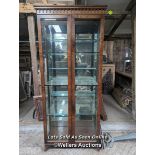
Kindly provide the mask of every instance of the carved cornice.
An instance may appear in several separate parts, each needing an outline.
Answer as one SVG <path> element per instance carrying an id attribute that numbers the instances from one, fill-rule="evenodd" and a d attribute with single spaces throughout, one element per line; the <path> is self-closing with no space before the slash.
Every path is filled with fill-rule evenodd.
<path id="1" fill-rule="evenodd" d="M 82 6 L 78 7 L 72 6 L 46 6 L 47 7 L 43 6 L 34 6 L 37 11 L 37 14 L 40 15 L 51 15 L 49 14 L 56 15 L 64 15 L 75 14 L 79 15 L 94 14 L 105 14 L 107 7 L 108 6 L 103 6 L 97 7 L 99 6 L 88 7 Z"/>

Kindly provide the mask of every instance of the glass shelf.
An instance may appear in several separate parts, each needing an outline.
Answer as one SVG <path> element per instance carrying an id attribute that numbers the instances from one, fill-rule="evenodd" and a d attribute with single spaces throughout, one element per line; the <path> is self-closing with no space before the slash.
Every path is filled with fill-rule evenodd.
<path id="1" fill-rule="evenodd" d="M 67 39 L 67 34 L 63 33 L 58 33 L 58 32 L 54 34 L 54 39 Z"/>
<path id="2" fill-rule="evenodd" d="M 50 42 L 67 42 L 67 39 L 52 39 L 48 38 L 47 40 Z"/>
<path id="3" fill-rule="evenodd" d="M 68 54 L 67 50 L 66 52 L 61 52 L 57 53 L 51 52 L 51 49 L 50 51 L 49 49 L 48 54 L 53 56 L 62 55 L 67 55 Z"/>
<path id="4" fill-rule="evenodd" d="M 65 70 L 63 69 L 68 70 L 68 68 L 67 68 L 47 68 L 50 70 L 62 70 L 60 69 Z"/>
<path id="5" fill-rule="evenodd" d="M 82 53 L 80 54 L 82 54 L 86 53 L 87 55 L 87 53 L 93 55 L 93 54 L 97 54 L 100 53 L 95 51 L 87 52 L 80 52 L 82 51 L 78 52 L 76 50 L 76 54 Z"/>
<path id="6" fill-rule="evenodd" d="M 78 96 L 95 96 L 95 91 L 88 91 L 84 90 L 82 91 L 76 91 L 75 95 Z M 68 91 L 52 91 L 51 96 L 55 97 L 53 96 L 58 97 L 65 97 L 63 96 L 67 97 L 68 95 Z"/>
<path id="7" fill-rule="evenodd" d="M 86 42 L 90 42 L 90 43 L 94 42 L 98 42 L 100 40 L 95 39 L 91 40 L 93 39 L 76 39 L 76 42 L 81 43 L 83 43 L 83 41 Z M 55 42 L 63 41 L 67 41 L 68 40 L 64 38 L 63 40 L 63 38 L 59 39 L 55 39 L 47 38 L 48 41 Z"/>
<path id="8" fill-rule="evenodd" d="M 76 39 L 76 43 L 85 43 L 85 42 L 89 43 L 98 42 L 98 40 L 86 39 Z"/>
<path id="9" fill-rule="evenodd" d="M 58 117 L 68 117 L 68 114 L 47 114 L 47 116 Z"/>
<path id="10" fill-rule="evenodd" d="M 67 42 L 67 39 L 54 39 L 50 41 L 57 42 Z"/>
<path id="11" fill-rule="evenodd" d="M 68 96 L 68 91 L 52 91 L 51 96 L 60 97 Z"/>
<path id="12" fill-rule="evenodd" d="M 74 68 L 77 70 L 96 70 L 96 68 Z"/>
<path id="13" fill-rule="evenodd" d="M 47 114 L 47 116 L 58 117 L 68 117 L 68 114 Z M 96 116 L 96 114 L 90 113 L 88 114 L 76 114 L 76 116 Z"/>
<path id="14" fill-rule="evenodd" d="M 78 70 L 79 69 L 92 70 L 96 70 L 96 68 L 74 68 Z M 67 69 L 68 71 L 68 68 L 47 68 L 50 70 L 54 69 L 54 70 L 58 69 L 56 70 L 63 69 Z"/>
<path id="15" fill-rule="evenodd" d="M 89 86 L 98 85 L 96 78 L 96 76 L 93 77 L 89 76 L 76 76 L 75 79 L 75 85 L 84 85 Z M 68 85 L 68 77 L 66 76 L 58 76 L 53 78 L 45 84 L 45 86 L 56 85 Z"/>

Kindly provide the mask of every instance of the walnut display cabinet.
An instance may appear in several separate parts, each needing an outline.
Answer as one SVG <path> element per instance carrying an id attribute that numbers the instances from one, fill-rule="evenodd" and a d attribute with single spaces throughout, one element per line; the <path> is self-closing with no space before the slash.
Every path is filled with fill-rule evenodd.
<path id="1" fill-rule="evenodd" d="M 35 6 L 37 13 L 38 34 L 39 44 L 40 67 L 41 75 L 43 117 L 45 150 L 49 147 L 57 147 L 59 142 L 67 144 L 91 143 L 95 144 L 100 143 L 100 139 L 78 138 L 76 137 L 100 135 L 100 115 L 102 100 L 102 57 L 104 42 L 104 17 L 106 6 L 98 7 L 96 6 L 92 7 L 58 6 L 53 7 L 51 6 Z M 63 138 L 62 136 L 67 136 L 71 136 Z"/>

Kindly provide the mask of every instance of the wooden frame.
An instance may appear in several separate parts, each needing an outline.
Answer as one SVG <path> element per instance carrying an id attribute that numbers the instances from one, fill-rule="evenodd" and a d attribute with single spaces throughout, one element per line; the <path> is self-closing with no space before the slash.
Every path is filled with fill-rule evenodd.
<path id="1" fill-rule="evenodd" d="M 44 127 L 44 137 L 45 149 L 46 149 L 54 144 L 55 143 L 48 140 L 47 139 L 47 129 L 46 108 L 46 104 L 45 89 L 44 82 L 45 84 L 44 74 L 43 53 L 42 44 L 41 23 L 41 19 L 44 18 L 66 18 L 67 20 L 67 29 L 68 43 L 67 41 L 68 49 L 68 60 L 72 60 L 73 61 L 68 61 L 68 116 L 68 134 L 71 135 L 75 135 L 75 59 L 74 61 L 75 55 L 75 20 L 76 18 L 81 19 L 99 19 L 100 21 L 100 28 L 99 55 L 98 76 L 97 82 L 98 80 L 98 86 L 97 95 L 98 99 L 97 112 L 97 126 L 96 135 L 100 135 L 100 116 L 102 104 L 102 56 L 104 44 L 104 14 L 106 7 L 107 6 L 93 7 L 78 7 L 72 6 L 66 7 L 62 6 L 56 7 L 49 6 L 45 7 L 35 6 L 37 13 L 38 34 L 39 44 L 40 67 L 41 74 L 42 96 L 43 117 L 44 123 L 43 121 Z M 74 140 L 69 140 L 68 143 L 79 143 Z"/>

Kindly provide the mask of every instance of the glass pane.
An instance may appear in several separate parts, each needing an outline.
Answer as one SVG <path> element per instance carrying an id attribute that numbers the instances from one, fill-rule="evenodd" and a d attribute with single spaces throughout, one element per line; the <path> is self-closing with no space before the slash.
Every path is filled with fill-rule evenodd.
<path id="1" fill-rule="evenodd" d="M 88 77 L 92 76 L 92 77 L 96 76 L 97 72 L 97 59 L 98 53 L 90 53 L 92 52 L 88 53 L 84 52 L 82 53 L 76 53 L 76 60 L 75 69 L 76 69 L 75 71 L 77 78 L 81 76 L 85 77 L 86 76 L 90 76 Z"/>
<path id="2" fill-rule="evenodd" d="M 75 64 L 75 85 L 76 85 L 75 89 L 76 95 L 75 93 L 76 98 L 75 103 L 76 101 L 76 120 L 75 135 L 96 135 L 96 127 L 97 105 L 97 88 L 98 65 L 99 45 L 98 47 L 99 39 L 99 21 L 97 20 L 76 20 L 75 23 L 76 43 Z"/>
<path id="3" fill-rule="evenodd" d="M 68 62 L 67 43 L 67 21 L 64 19 L 56 19 L 48 20 L 44 19 L 43 21 L 42 19 L 42 24 L 43 46 L 44 58 L 45 76 L 45 80 L 47 84 L 51 84 L 53 79 L 54 80 L 59 77 L 62 76 L 63 76 L 65 80 L 67 79 L 67 84 L 68 82 Z M 64 82 L 66 83 L 66 81 Z"/>
<path id="4" fill-rule="evenodd" d="M 43 19 L 45 20 L 42 20 L 43 49 L 44 63 L 44 70 L 46 94 L 46 112 L 47 118 L 48 140 L 53 140 L 49 138 L 54 135 L 64 135 L 68 134 L 68 63 L 67 42 L 67 23 L 66 19 L 55 19 L 49 20 Z"/>
<path id="5" fill-rule="evenodd" d="M 97 83 L 96 76 L 77 76 L 75 80 L 75 84 L 81 86 L 79 85 L 84 85 L 88 86 L 88 85 L 92 86 L 90 85 L 97 85 Z"/>

